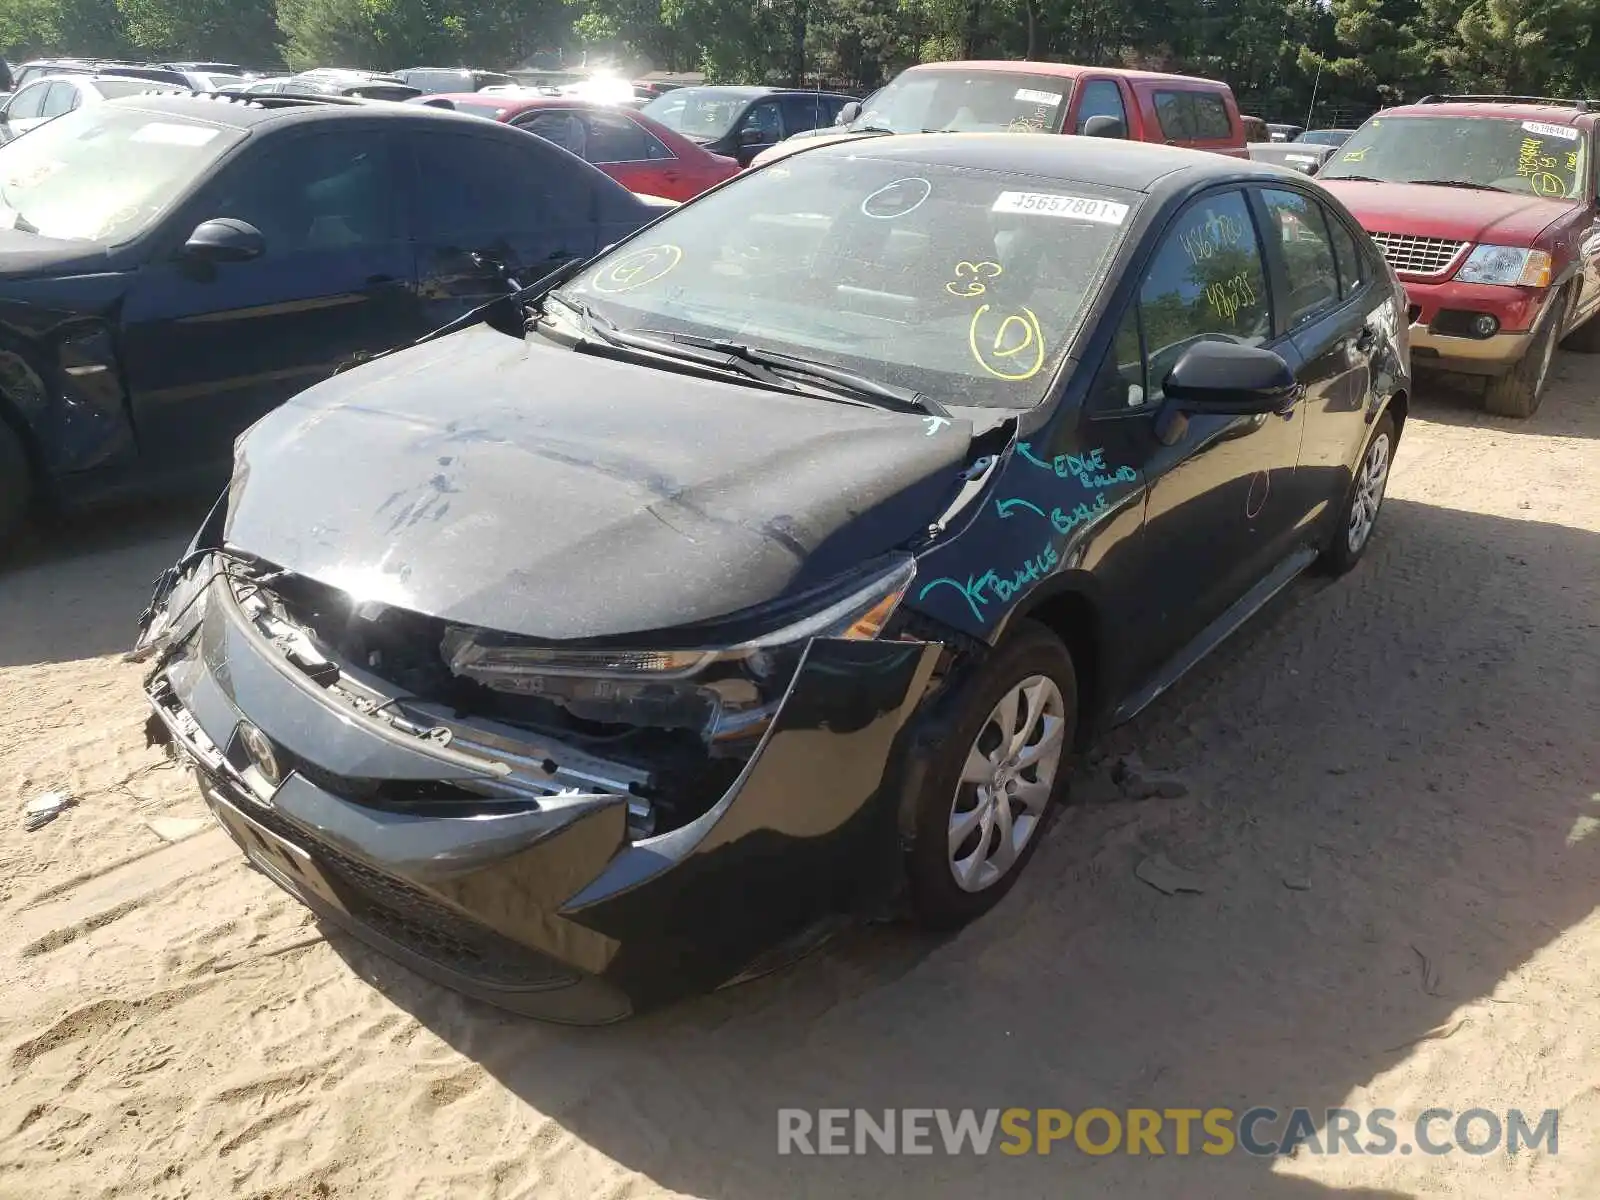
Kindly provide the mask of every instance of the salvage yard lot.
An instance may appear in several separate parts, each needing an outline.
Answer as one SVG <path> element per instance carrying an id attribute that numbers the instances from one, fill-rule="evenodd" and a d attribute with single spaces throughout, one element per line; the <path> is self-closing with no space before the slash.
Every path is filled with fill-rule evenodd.
<path id="1" fill-rule="evenodd" d="M 0 1056 L 0 1196 L 599 1196 L 932 1195 L 1314 1197 L 1593 1195 L 1600 1167 L 1600 480 L 1600 402 L 1591 360 L 1564 357 L 1540 414 L 1525 423 L 1481 417 L 1462 398 L 1429 386 L 1403 438 L 1376 543 L 1356 573 L 1337 585 L 1306 579 L 1140 719 L 1103 742 L 1028 875 L 992 914 L 945 942 L 886 927 L 852 930 L 807 963 L 768 979 L 611 1029 L 569 1031 L 517 1020 L 437 988 L 339 934 L 327 935 L 212 827 L 189 779 L 144 745 L 138 668 L 120 661 L 152 577 L 182 550 L 198 511 L 88 519 L 0 579 Z M 1426 1108 L 1562 1109 L 1558 1154 L 1427 1157 L 1111 1157 L 778 1159 L 778 1107 L 1394 1108 L 1404 1121 Z M 1100 758 L 1133 750 L 1188 784 L 1185 797 L 1132 802 L 1116 798 Z M 1156 853 L 1197 874 L 1201 894 L 1164 896 L 1133 871 Z M 80 802 L 43 830 L 23 832 L 21 804 L 49 787 L 70 791 Z"/>

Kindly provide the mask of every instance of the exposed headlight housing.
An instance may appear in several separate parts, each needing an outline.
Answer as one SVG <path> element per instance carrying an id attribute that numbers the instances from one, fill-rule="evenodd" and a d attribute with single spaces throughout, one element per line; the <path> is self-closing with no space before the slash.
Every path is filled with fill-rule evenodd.
<path id="1" fill-rule="evenodd" d="M 773 628 L 720 646 L 685 649 L 568 648 L 536 645 L 484 630 L 452 626 L 442 639 L 441 654 L 452 673 L 500 691 L 549 700 L 584 720 L 639 726 L 696 729 L 713 744 L 759 731 L 786 690 L 806 646 L 814 637 L 874 640 L 894 615 L 916 575 L 915 559 L 906 556 L 867 574 L 858 574 L 807 595 L 796 613 L 777 617 Z"/>
<path id="2" fill-rule="evenodd" d="M 1552 273 L 1552 259 L 1546 252 L 1527 248 L 1491 245 L 1476 246 L 1456 275 L 1458 282 L 1543 288 L 1549 285 Z"/>

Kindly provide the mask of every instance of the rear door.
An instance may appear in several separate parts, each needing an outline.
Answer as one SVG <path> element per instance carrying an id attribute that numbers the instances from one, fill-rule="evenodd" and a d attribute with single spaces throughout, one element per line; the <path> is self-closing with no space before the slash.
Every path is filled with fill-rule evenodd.
<path id="1" fill-rule="evenodd" d="M 780 141 L 787 136 L 778 100 L 774 98 L 758 101 L 750 106 L 738 123 L 735 133 L 737 146 L 736 157 L 742 166 L 747 166 L 756 155 Z"/>
<path id="2" fill-rule="evenodd" d="M 1295 190 L 1264 188 L 1258 192 L 1264 228 L 1274 247 L 1274 293 L 1282 298 L 1277 307 L 1302 360 L 1300 379 L 1306 390 L 1305 432 L 1297 481 L 1297 503 L 1304 512 L 1336 503 L 1348 490 L 1351 469 L 1366 433 L 1366 415 L 1373 374 L 1373 356 L 1387 344 L 1380 325 L 1392 319 L 1387 288 L 1378 284 L 1383 277 L 1367 259 L 1343 221 L 1313 197 Z"/>
<path id="3" fill-rule="evenodd" d="M 598 250 L 598 197 L 585 165 L 533 136 L 485 123 L 482 129 L 416 130 L 408 134 L 413 177 L 411 213 L 420 296 L 429 322 L 434 328 L 509 291 L 512 279 L 525 286 L 573 258 L 586 257 Z"/>
<path id="4" fill-rule="evenodd" d="M 1304 421 L 1299 404 L 1285 415 L 1246 417 L 1191 415 L 1177 423 L 1169 445 L 1157 434 L 1164 401 L 1163 380 L 1187 347 L 1204 339 L 1270 347 L 1298 367 L 1294 342 L 1274 322 L 1267 259 L 1246 194 L 1233 187 L 1191 201 L 1168 226 L 1142 270 L 1138 302 L 1123 315 L 1116 344 L 1087 410 L 1089 444 L 1117 447 L 1116 459 L 1142 471 L 1147 482 L 1144 540 L 1145 584 L 1136 590 L 1137 623 L 1151 634 L 1135 671 L 1146 672 L 1201 631 L 1273 568 L 1291 546 L 1298 517 L 1291 498 Z"/>
<path id="5" fill-rule="evenodd" d="M 139 273 L 124 302 L 122 350 L 143 454 L 157 467 L 181 468 L 227 458 L 233 437 L 262 414 L 356 356 L 402 345 L 427 330 L 416 300 L 411 249 L 399 226 L 395 198 L 400 191 L 389 136 L 372 127 L 340 121 L 251 139 L 194 201 L 173 216 L 165 249 Z M 199 223 L 223 216 L 246 221 L 262 233 L 266 250 L 257 260 L 212 265 L 188 261 L 175 253 Z"/>

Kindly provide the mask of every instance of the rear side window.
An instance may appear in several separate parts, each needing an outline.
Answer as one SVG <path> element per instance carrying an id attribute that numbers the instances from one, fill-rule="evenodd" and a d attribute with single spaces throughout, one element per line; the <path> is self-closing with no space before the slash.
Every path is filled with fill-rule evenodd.
<path id="1" fill-rule="evenodd" d="M 1263 197 L 1281 242 L 1289 290 L 1281 309 L 1290 329 L 1309 319 L 1328 304 L 1337 301 L 1340 295 L 1339 278 L 1322 208 L 1310 198 L 1297 192 L 1265 190 Z"/>
<path id="2" fill-rule="evenodd" d="M 1263 345 L 1272 335 L 1272 323 L 1261 247 L 1244 195 L 1236 190 L 1209 195 L 1191 204 L 1169 228 L 1146 273 L 1139 293 L 1150 402 L 1162 399 L 1161 382 L 1187 346 L 1201 340 L 1223 340 L 1251 346 Z"/>
<path id="3" fill-rule="evenodd" d="M 548 220 L 551 187 L 538 159 L 523 148 L 497 138 L 428 133 L 414 137 L 417 169 L 419 236 L 436 242 L 486 245 L 511 232 L 537 229 Z"/>
<path id="4" fill-rule="evenodd" d="M 1155 92 L 1153 97 L 1158 119 L 1163 135 L 1171 141 L 1223 140 L 1232 137 L 1232 128 L 1227 109 L 1220 95 L 1211 91 L 1171 90 Z"/>
<path id="5" fill-rule="evenodd" d="M 41 115 L 48 118 L 58 116 L 72 110 L 78 104 L 78 91 L 74 84 L 67 82 L 57 82 L 50 85 L 48 94 L 45 100 Z"/>
<path id="6" fill-rule="evenodd" d="M 1082 134 L 1089 119 L 1095 116 L 1110 116 L 1121 122 L 1126 132 L 1127 126 L 1127 117 L 1120 89 L 1115 81 L 1108 79 L 1089 80 L 1084 86 L 1074 127 L 1074 133 Z"/>
<path id="7" fill-rule="evenodd" d="M 7 110 L 8 116 L 12 119 L 32 119 L 40 116 L 48 93 L 52 85 L 48 83 L 40 83 L 27 86 L 15 94 Z"/>
<path id="8" fill-rule="evenodd" d="M 1369 281 L 1370 273 L 1366 256 L 1362 254 L 1356 240 L 1342 221 L 1325 211 L 1326 222 L 1330 233 L 1339 273 L 1341 298 L 1347 298 Z"/>
<path id="9" fill-rule="evenodd" d="M 675 157 L 658 139 L 641 126 L 621 115 L 601 112 L 587 113 L 588 136 L 587 152 L 581 156 L 593 163 L 602 164 L 667 160 Z"/>

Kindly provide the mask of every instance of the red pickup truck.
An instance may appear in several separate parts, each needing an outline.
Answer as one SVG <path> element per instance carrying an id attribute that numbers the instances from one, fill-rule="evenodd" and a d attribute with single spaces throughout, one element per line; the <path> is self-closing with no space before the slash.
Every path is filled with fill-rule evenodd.
<path id="1" fill-rule="evenodd" d="M 954 61 L 909 67 L 862 105 L 846 105 L 836 126 L 793 136 L 755 157 L 753 168 L 814 145 L 871 134 L 930 132 L 1027 132 L 1064 133 L 1161 143 L 1247 157 L 1244 127 L 1232 91 L 1225 83 L 1194 77 L 1036 61 Z"/>
<path id="2" fill-rule="evenodd" d="M 1319 171 L 1317 180 L 1340 199 L 1381 248 L 1409 295 L 1413 364 L 1486 377 L 1485 408 L 1501 416 L 1528 417 L 1539 407 L 1558 341 L 1580 352 L 1600 352 L 1600 219 L 1596 191 L 1597 116 L 1588 102 L 1527 97 L 1451 96 L 1382 111 L 1361 127 Z"/>

